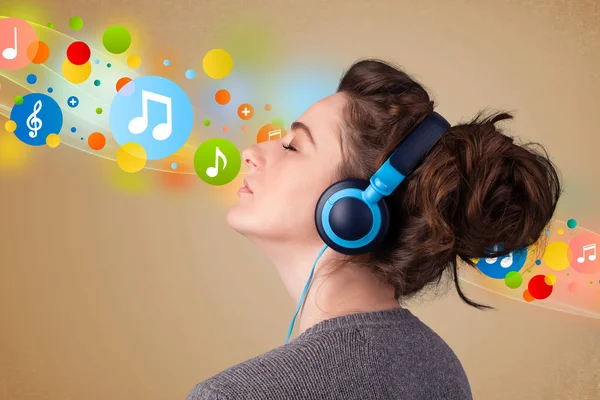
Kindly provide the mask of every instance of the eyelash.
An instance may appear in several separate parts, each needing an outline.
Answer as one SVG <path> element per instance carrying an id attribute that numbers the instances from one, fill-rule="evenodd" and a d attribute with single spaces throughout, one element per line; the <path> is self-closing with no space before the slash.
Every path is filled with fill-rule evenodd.
<path id="1" fill-rule="evenodd" d="M 291 141 L 290 144 L 282 144 L 282 147 L 287 151 L 291 150 L 292 151 L 297 151 L 297 150 L 292 144 L 291 146 Z"/>

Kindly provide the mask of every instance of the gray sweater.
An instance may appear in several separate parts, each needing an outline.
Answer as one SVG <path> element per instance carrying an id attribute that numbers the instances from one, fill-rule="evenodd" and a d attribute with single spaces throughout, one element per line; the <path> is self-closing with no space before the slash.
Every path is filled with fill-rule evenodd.
<path id="1" fill-rule="evenodd" d="M 463 368 L 456 355 L 441 337 L 404 307 L 389 310 L 366 312 L 341 316 L 322 321 L 309 328 L 286 344 L 231 367 L 196 385 L 185 400 L 201 400 L 280 399 L 285 400 L 342 399 L 346 400 L 385 399 L 433 399 L 456 400 L 472 399 L 469 383 Z"/>

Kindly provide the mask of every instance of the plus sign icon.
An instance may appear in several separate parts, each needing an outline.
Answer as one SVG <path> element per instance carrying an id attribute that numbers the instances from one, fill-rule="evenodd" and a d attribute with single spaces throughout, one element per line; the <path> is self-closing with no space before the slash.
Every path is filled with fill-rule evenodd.
<path id="1" fill-rule="evenodd" d="M 252 118 L 254 114 L 254 108 L 249 104 L 243 104 L 238 107 L 238 115 L 241 119 L 246 120 L 248 120 Z"/>
<path id="2" fill-rule="evenodd" d="M 78 106 L 79 105 L 79 101 L 77 97 L 76 96 L 72 96 L 68 98 L 67 103 L 70 106 L 68 107 L 74 108 Z"/>

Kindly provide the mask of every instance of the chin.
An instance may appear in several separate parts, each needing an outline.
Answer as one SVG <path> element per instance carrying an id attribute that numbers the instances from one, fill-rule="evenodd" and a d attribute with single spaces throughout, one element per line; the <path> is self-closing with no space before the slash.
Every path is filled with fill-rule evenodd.
<path id="1" fill-rule="evenodd" d="M 226 218 L 227 223 L 230 228 L 244 235 L 247 232 L 248 224 L 250 217 L 247 212 L 238 202 L 237 204 L 231 207 L 227 213 Z"/>

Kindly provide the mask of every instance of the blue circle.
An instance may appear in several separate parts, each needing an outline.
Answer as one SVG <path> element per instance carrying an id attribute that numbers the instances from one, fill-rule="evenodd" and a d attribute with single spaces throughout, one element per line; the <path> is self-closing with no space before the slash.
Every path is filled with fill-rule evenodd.
<path id="1" fill-rule="evenodd" d="M 164 66 L 169 66 L 170 64 L 170 60 L 166 59 L 163 61 Z"/>
<path id="2" fill-rule="evenodd" d="M 193 79 L 196 75 L 195 71 L 192 69 L 190 69 L 185 72 L 186 79 Z"/>
<path id="3" fill-rule="evenodd" d="M 75 133 L 77 131 L 75 127 L 72 127 L 71 130 L 72 133 Z"/>
<path id="4" fill-rule="evenodd" d="M 504 256 L 491 258 L 480 258 L 477 264 L 478 269 L 487 276 L 496 279 L 504 279 L 509 272 L 514 271 L 519 272 L 524 265 L 527 258 L 527 248 L 523 248 L 515 251 Z M 499 245 L 499 252 L 503 248 Z"/>
<path id="5" fill-rule="evenodd" d="M 177 170 L 178 165 L 177 163 L 173 162 L 171 166 L 171 168 L 175 170 L 176 168 Z"/>
<path id="6" fill-rule="evenodd" d="M 535 261 L 536 265 L 540 265 L 541 264 L 541 260 L 538 259 Z"/>
<path id="7" fill-rule="evenodd" d="M 38 93 L 31 93 L 23 97 L 23 103 L 18 105 L 15 104 L 11 110 L 10 119 L 16 122 L 17 128 L 14 133 L 16 137 L 24 143 L 29 145 L 36 146 L 45 145 L 47 136 L 51 134 L 59 134 L 62 128 L 63 120 L 62 111 L 56 101 L 46 94 Z"/>
<path id="8" fill-rule="evenodd" d="M 96 64 L 99 64 L 100 60 L 99 62 L 99 59 L 97 59 L 93 62 Z"/>
<path id="9" fill-rule="evenodd" d="M 567 222 L 567 224 L 568 228 L 573 229 L 577 226 L 577 221 L 574 219 L 569 219 Z"/>
<path id="10" fill-rule="evenodd" d="M 79 139 L 84 140 L 84 138 L 82 137 Z"/>
<path id="11" fill-rule="evenodd" d="M 35 74 L 30 74 L 26 77 L 26 81 L 30 84 L 35 84 L 37 82 L 37 78 Z"/>
<path id="12" fill-rule="evenodd" d="M 76 108 L 79 104 L 79 99 L 75 96 L 70 96 L 67 101 L 67 105 L 72 108 Z"/>
<path id="13" fill-rule="evenodd" d="M 193 125 L 194 115 L 191 103 L 185 92 L 175 83 L 165 78 L 158 76 L 143 76 L 133 80 L 133 91 L 125 95 L 119 90 L 111 103 L 110 114 L 110 125 L 114 138 L 120 146 L 131 141 L 140 144 L 146 151 L 147 160 L 162 159 L 174 153 L 182 147 L 189 138 Z M 171 118 L 167 119 L 169 109 L 171 113 Z M 167 128 L 171 122 L 171 131 Z"/>
<path id="14" fill-rule="evenodd" d="M 50 87 L 47 89 L 48 93 L 52 93 L 53 92 L 53 88 L 51 87 Z"/>

